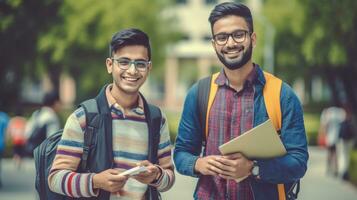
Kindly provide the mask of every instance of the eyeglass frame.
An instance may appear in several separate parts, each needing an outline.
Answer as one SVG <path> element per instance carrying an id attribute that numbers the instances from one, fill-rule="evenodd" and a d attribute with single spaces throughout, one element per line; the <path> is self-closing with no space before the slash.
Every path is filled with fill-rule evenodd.
<path id="1" fill-rule="evenodd" d="M 246 40 L 247 36 L 248 33 L 250 37 L 251 36 L 253 32 L 248 31 L 250 30 L 239 29 L 237 30 L 236 30 L 230 33 L 220 33 L 213 35 L 212 39 L 217 45 L 222 46 L 226 45 L 229 39 L 230 36 L 232 38 L 234 42 L 238 43 L 242 43 Z M 243 41 L 238 41 L 234 38 L 233 34 L 234 34 L 238 32 L 244 32 L 244 39 L 241 40 Z M 227 36 L 227 37 L 224 43 L 221 43 L 217 42 L 217 41 L 216 37 L 220 35 L 224 35 Z"/>
<path id="2" fill-rule="evenodd" d="M 131 65 L 134 64 L 135 69 L 140 72 L 145 72 L 147 71 L 149 66 L 151 63 L 151 61 L 141 60 L 132 60 L 128 58 L 124 58 L 120 57 L 122 58 L 111 58 L 112 61 L 116 61 L 117 64 L 119 68 L 123 70 L 127 70 L 130 69 Z M 138 62 L 142 62 L 142 64 L 145 64 L 145 68 L 138 68 L 137 66 Z M 120 62 L 121 61 L 125 61 L 123 60 L 128 61 L 128 65 L 126 66 L 121 65 Z"/>

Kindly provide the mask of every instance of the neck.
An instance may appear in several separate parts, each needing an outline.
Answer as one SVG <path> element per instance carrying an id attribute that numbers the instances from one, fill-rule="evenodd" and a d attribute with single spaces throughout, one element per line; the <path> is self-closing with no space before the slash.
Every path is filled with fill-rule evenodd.
<path id="1" fill-rule="evenodd" d="M 112 95 L 117 103 L 125 110 L 131 109 L 135 107 L 137 104 L 139 95 L 138 91 L 137 93 L 130 94 L 125 92 L 121 90 L 113 84 L 113 86 L 111 92 Z"/>
<path id="2" fill-rule="evenodd" d="M 229 69 L 225 67 L 224 69 L 227 79 L 228 79 L 231 86 L 232 87 L 238 91 L 239 91 L 243 88 L 245 81 L 246 81 L 249 74 L 253 68 L 253 64 L 250 59 L 245 65 L 238 69 L 232 70 Z"/>

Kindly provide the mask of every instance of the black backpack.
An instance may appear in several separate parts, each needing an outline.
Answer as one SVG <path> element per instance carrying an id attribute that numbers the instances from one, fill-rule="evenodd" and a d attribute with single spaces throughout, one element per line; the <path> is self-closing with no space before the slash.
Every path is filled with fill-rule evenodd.
<path id="1" fill-rule="evenodd" d="M 58 142 L 60 141 L 63 130 L 60 130 L 43 141 L 34 151 L 36 174 L 35 186 L 41 200 L 49 199 L 53 200 L 66 199 L 73 199 L 73 198 L 53 192 L 49 189 L 48 182 L 48 178 L 56 152 Z M 95 130 L 99 130 L 100 124 L 100 118 L 109 119 L 103 117 L 97 107 L 101 107 L 100 103 L 101 101 L 97 99 L 91 99 L 83 102 L 79 105 L 84 108 L 86 115 L 87 126 L 85 130 L 84 137 L 83 152 L 80 165 L 77 170 L 77 172 L 84 172 L 88 171 L 88 159 L 91 151 L 94 148 L 90 146 L 94 144 L 95 134 L 105 134 L 103 133 L 96 133 Z M 145 113 L 149 129 L 149 146 L 148 144 L 149 152 L 148 158 L 153 164 L 158 162 L 157 154 L 160 135 L 161 120 L 162 118 L 160 109 L 153 105 L 149 104 L 148 105 L 144 98 L 144 105 Z M 156 188 L 149 186 L 146 195 L 147 199 L 158 200 L 160 195 Z M 103 161 L 102 160 L 96 162 L 108 162 L 107 160 Z M 109 133 L 111 136 L 111 129 L 109 129 Z M 112 147 L 105 147 L 112 150 Z M 103 193 L 107 193 L 104 190 Z"/>

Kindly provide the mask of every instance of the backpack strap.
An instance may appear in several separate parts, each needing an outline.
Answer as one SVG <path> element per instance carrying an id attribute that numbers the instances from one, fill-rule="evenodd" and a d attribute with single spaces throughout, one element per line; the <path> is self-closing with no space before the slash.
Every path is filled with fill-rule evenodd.
<path id="1" fill-rule="evenodd" d="M 198 93 L 197 102 L 199 117 L 200 126 L 202 131 L 203 145 L 204 147 L 206 144 L 206 139 L 205 135 L 206 131 L 206 118 L 207 114 L 208 100 L 210 92 L 211 76 L 198 80 Z"/>
<path id="2" fill-rule="evenodd" d="M 81 164 L 80 166 L 82 171 L 87 169 L 87 164 L 89 153 L 90 146 L 92 143 L 93 136 L 94 134 L 94 130 L 95 128 L 99 128 L 99 117 L 97 117 L 99 114 L 98 107 L 96 99 L 90 99 L 81 103 L 80 106 L 84 108 L 86 119 L 86 127 L 84 135 L 83 154 L 82 153 Z"/>
<path id="3" fill-rule="evenodd" d="M 200 124 L 203 135 L 203 145 L 205 146 L 206 139 L 208 135 L 208 114 L 211 108 L 214 99 L 218 89 L 218 85 L 214 83 L 219 74 L 219 73 L 220 72 L 216 73 L 211 76 L 205 78 L 198 81 L 198 96 L 197 100 L 198 100 L 197 106 L 198 104 L 199 118 Z"/>
<path id="4" fill-rule="evenodd" d="M 148 125 L 149 140 L 148 145 L 148 159 L 151 163 L 155 164 L 158 163 L 158 151 L 160 139 L 160 132 L 162 119 L 162 115 L 160 110 L 158 107 L 151 104 L 148 104 L 144 97 L 140 94 L 143 100 L 144 104 L 145 117 Z M 151 200 L 158 200 L 159 198 L 159 193 L 156 188 L 152 186 L 148 186 L 148 189 L 146 193 L 146 199 Z"/>
<path id="5" fill-rule="evenodd" d="M 280 95 L 282 83 L 282 80 L 269 73 L 264 71 L 264 75 L 266 82 L 263 91 L 264 100 L 266 108 L 268 115 L 277 131 L 281 131 L 282 122 L 282 118 L 280 100 Z"/>

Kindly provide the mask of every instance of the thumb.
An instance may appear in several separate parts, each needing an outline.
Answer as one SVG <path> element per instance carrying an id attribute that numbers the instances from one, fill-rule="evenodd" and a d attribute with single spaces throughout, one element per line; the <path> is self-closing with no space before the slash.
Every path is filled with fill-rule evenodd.
<path id="1" fill-rule="evenodd" d="M 116 175 L 120 174 L 119 173 L 119 171 L 115 169 L 110 169 L 106 170 L 109 174 Z"/>

